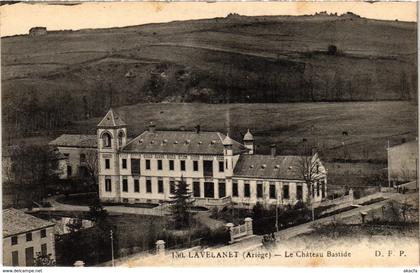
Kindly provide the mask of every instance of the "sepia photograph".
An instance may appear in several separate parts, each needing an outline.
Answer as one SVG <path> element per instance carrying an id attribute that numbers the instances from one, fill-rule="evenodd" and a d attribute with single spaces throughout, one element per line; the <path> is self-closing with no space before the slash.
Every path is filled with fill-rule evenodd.
<path id="1" fill-rule="evenodd" d="M 419 266 L 419 192 L 417 2 L 116 2 L 24 2 L 4 1 L 0 5 L 1 63 L 1 115 L 2 267 L 12 269 L 22 267 L 91 267 L 198 266 L 355 267 L 398 267 L 413 268 Z"/>

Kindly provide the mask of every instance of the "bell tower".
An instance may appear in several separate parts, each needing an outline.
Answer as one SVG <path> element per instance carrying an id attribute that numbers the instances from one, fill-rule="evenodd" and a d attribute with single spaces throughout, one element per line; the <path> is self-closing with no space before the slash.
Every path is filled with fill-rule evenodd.
<path id="1" fill-rule="evenodd" d="M 107 201 L 120 202 L 120 188 L 121 190 L 120 182 L 119 159 L 118 151 L 122 149 L 126 145 L 127 139 L 127 125 L 115 111 L 111 108 L 97 126 L 98 168 L 99 196 L 102 201 Z"/>

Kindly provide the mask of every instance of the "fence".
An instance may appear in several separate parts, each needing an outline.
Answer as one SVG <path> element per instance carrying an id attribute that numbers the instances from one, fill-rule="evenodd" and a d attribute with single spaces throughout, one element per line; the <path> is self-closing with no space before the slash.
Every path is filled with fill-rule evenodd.
<path id="1" fill-rule="evenodd" d="M 226 224 L 227 229 L 228 228 L 230 235 L 230 239 L 229 243 L 233 243 L 242 237 L 253 235 L 252 218 L 247 217 L 249 218 L 245 218 L 245 223 L 241 225 L 235 226 L 231 223 Z"/>

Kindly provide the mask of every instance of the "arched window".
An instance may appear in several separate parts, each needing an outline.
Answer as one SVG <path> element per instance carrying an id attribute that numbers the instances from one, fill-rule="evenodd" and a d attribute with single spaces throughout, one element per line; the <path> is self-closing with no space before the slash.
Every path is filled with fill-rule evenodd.
<path id="1" fill-rule="evenodd" d="M 110 133 L 106 132 L 104 133 L 103 133 L 102 137 L 103 147 L 111 147 L 111 140 L 112 138 Z"/>
<path id="2" fill-rule="evenodd" d="M 123 145 L 124 132 L 123 131 L 119 131 L 118 138 L 118 143 L 119 147 L 122 147 Z"/>
<path id="3" fill-rule="evenodd" d="M 82 153 L 80 155 L 80 162 L 83 162 L 81 163 L 86 162 L 86 154 Z"/>

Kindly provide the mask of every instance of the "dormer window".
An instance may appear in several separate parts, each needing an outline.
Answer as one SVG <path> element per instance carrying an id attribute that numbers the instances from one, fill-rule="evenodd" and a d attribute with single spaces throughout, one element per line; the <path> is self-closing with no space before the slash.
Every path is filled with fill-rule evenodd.
<path id="1" fill-rule="evenodd" d="M 279 165 L 275 165 L 275 169 L 279 169 L 281 167 Z"/>
<path id="2" fill-rule="evenodd" d="M 174 144 L 178 144 L 178 141 L 176 140 L 175 139 Z"/>
<path id="3" fill-rule="evenodd" d="M 261 167 L 261 169 L 265 169 L 266 168 L 266 164 L 263 164 Z"/>
<path id="4" fill-rule="evenodd" d="M 213 145 L 217 142 L 214 140 L 213 140 L 211 141 L 211 145 Z"/>
<path id="5" fill-rule="evenodd" d="M 250 165 L 249 167 L 250 169 L 254 168 L 254 165 Z"/>
<path id="6" fill-rule="evenodd" d="M 102 139 L 103 147 L 108 148 L 112 147 L 111 146 L 111 142 L 112 138 L 110 133 L 106 132 L 104 134 L 103 132 Z"/>

